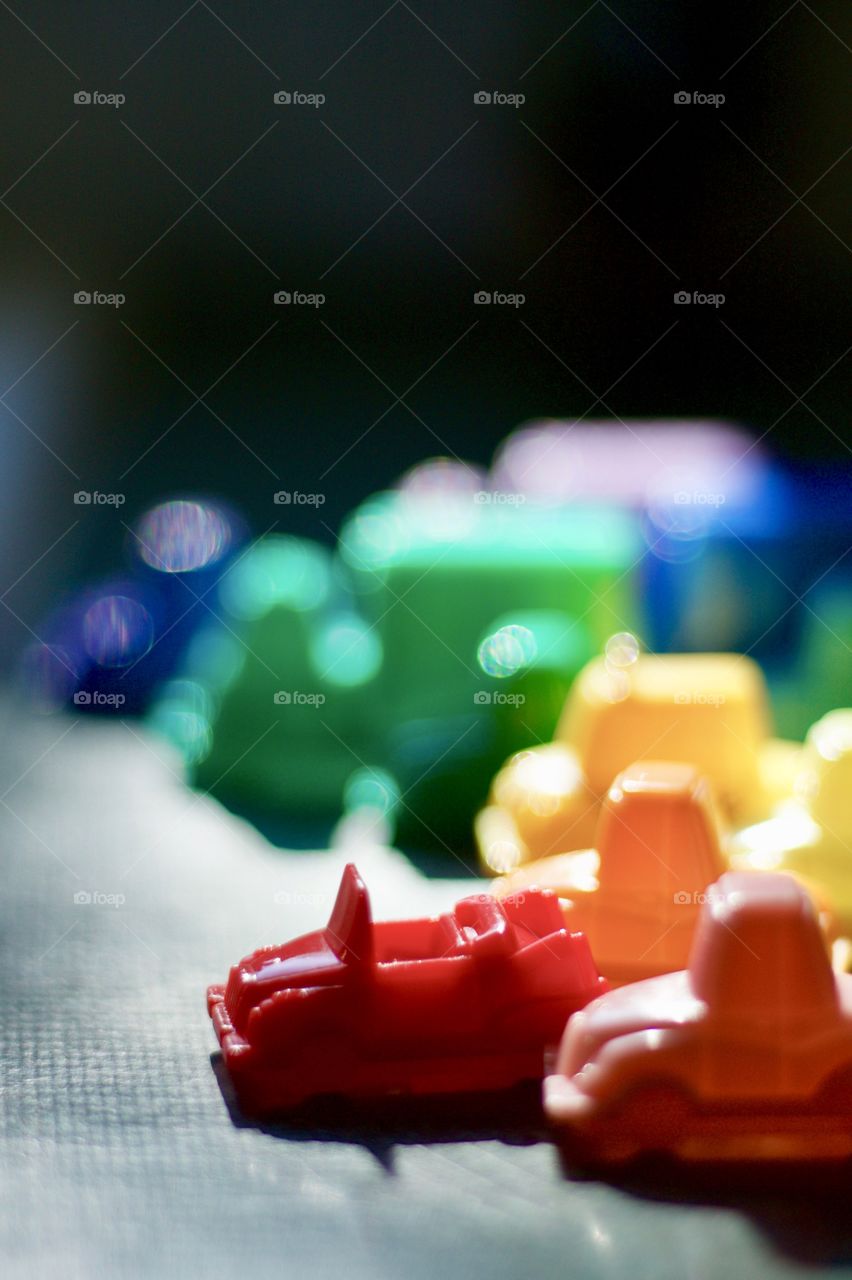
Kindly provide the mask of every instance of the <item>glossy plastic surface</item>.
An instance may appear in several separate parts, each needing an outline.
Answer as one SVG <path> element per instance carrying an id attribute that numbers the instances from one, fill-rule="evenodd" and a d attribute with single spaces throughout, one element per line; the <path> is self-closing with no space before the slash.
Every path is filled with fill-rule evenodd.
<path id="1" fill-rule="evenodd" d="M 767 816 L 776 800 L 788 790 L 799 748 L 770 739 L 768 698 L 760 669 L 748 658 L 732 654 L 640 655 L 622 667 L 600 657 L 586 665 L 571 688 L 553 743 L 515 754 L 495 777 L 488 804 L 475 823 L 481 859 L 491 872 L 505 873 L 532 859 L 587 847 L 593 843 L 600 803 L 616 775 L 636 760 L 661 758 L 694 765 L 709 779 L 724 821 L 735 824 Z"/>
<path id="2" fill-rule="evenodd" d="M 605 995 L 569 1021 L 554 1072 L 544 1083 L 544 1105 L 549 1116 L 591 1159 L 621 1161 L 647 1151 L 664 1151 L 692 1160 L 841 1158 L 852 1155 L 852 976 L 832 972 L 823 934 L 808 893 L 790 875 L 729 871 L 713 887 L 703 908 L 688 969 L 630 985 Z"/>
<path id="3" fill-rule="evenodd" d="M 558 894 L 568 928 L 585 932 L 600 970 L 614 985 L 684 968 L 688 960 L 694 930 L 707 889 L 726 869 L 719 842 L 717 819 L 709 785 L 694 766 L 672 762 L 643 762 L 634 764 L 617 777 L 602 807 L 595 848 L 536 860 L 494 883 L 497 896 L 526 892 L 535 885 Z"/>
<path id="4" fill-rule="evenodd" d="M 792 871 L 806 880 L 832 910 L 842 928 L 852 931 L 852 709 L 839 709 L 828 713 L 809 729 L 789 799 L 769 819 L 740 830 L 731 841 L 732 861 L 745 868 Z"/>
<path id="5" fill-rule="evenodd" d="M 399 814 L 399 841 L 421 848 L 468 845 L 473 815 L 485 802 L 493 776 L 508 753 L 551 738 L 567 691 L 583 664 L 621 625 L 640 625 L 634 567 L 642 555 L 636 516 L 602 506 L 543 508 L 502 493 L 453 491 L 424 494 L 405 487 L 369 498 L 347 520 L 340 533 L 340 563 L 350 580 L 357 607 L 380 641 L 384 657 L 366 719 L 379 734 L 378 755 L 361 757 L 390 769 L 407 799 Z M 514 641 L 523 630 L 530 646 Z"/>
<path id="6" fill-rule="evenodd" d="M 260 949 L 232 968 L 227 985 L 208 988 L 208 1008 L 227 1066 L 244 1110 L 257 1114 L 279 1111 L 324 1093 L 373 1096 L 402 1093 L 419 1094 L 497 1089 L 543 1075 L 545 1048 L 557 1044 L 568 1017 L 609 986 L 597 973 L 586 938 L 567 931 L 554 896 L 541 890 L 499 902 L 486 894 L 464 899 L 450 913 L 430 918 L 373 924 L 366 887 L 351 863 L 345 870 L 328 926 L 286 944 Z"/>

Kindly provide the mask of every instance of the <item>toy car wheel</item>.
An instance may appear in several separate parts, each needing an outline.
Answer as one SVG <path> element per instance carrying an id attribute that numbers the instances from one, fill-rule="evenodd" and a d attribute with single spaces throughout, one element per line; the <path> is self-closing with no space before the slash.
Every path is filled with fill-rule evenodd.
<path id="1" fill-rule="evenodd" d="M 643 1155 L 671 1155 L 689 1129 L 689 1119 L 695 1109 L 690 1098 L 678 1084 L 661 1082 L 636 1086 L 601 1114 L 565 1131 L 562 1139 L 569 1155 L 577 1155 L 585 1162 L 604 1165 L 628 1163 Z"/>

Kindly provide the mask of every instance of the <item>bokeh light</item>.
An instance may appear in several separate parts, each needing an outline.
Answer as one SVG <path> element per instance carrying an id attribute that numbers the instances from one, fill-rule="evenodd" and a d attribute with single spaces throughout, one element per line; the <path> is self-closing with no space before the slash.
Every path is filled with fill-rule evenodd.
<path id="1" fill-rule="evenodd" d="M 482 641 L 479 647 L 477 656 L 480 667 L 487 675 L 498 678 L 508 678 L 529 665 L 536 657 L 537 649 L 535 637 L 532 631 L 521 625 L 512 624 L 502 627 Z"/>
<path id="2" fill-rule="evenodd" d="M 647 546 L 657 558 L 673 564 L 687 563 L 695 559 L 702 553 L 711 525 L 718 520 L 718 506 L 724 503 L 725 495 L 707 490 L 708 480 L 697 473 L 680 470 L 666 472 L 649 487 L 641 523 Z"/>
<path id="3" fill-rule="evenodd" d="M 852 753 L 852 709 L 838 709 L 824 715 L 813 727 L 808 736 L 809 743 L 821 758 L 830 762 L 835 762 Z"/>
<path id="4" fill-rule="evenodd" d="M 637 661 L 640 651 L 640 645 L 636 636 L 629 632 L 625 631 L 614 634 L 608 639 L 605 646 L 605 658 L 608 668 L 622 669 L 631 666 Z"/>
<path id="5" fill-rule="evenodd" d="M 328 620 L 312 638 L 310 647 L 311 657 L 318 674 L 324 679 L 340 686 L 349 687 L 363 684 L 374 676 L 381 666 L 383 651 L 378 633 L 355 614 L 343 614 Z"/>
<path id="6" fill-rule="evenodd" d="M 344 809 L 348 814 L 361 809 L 372 809 L 387 818 L 392 817 L 399 803 L 400 795 L 398 784 L 391 774 L 382 769 L 365 767 L 352 773 L 345 784 L 344 791 Z"/>
<path id="7" fill-rule="evenodd" d="M 603 682 L 601 691 L 604 698 L 613 705 L 627 699 L 631 690 L 631 681 L 627 669 L 607 665 L 605 678 Z"/>
<path id="8" fill-rule="evenodd" d="M 573 752 L 562 744 L 554 743 L 542 748 L 528 750 L 516 753 L 511 762 L 514 772 L 513 782 L 522 796 L 526 806 L 539 816 L 548 816 L 558 811 L 565 798 L 574 794 L 582 784 L 582 772 Z"/>
<path id="9" fill-rule="evenodd" d="M 196 765 L 209 754 L 213 744 L 212 722 L 214 711 L 214 701 L 210 691 L 205 684 L 197 680 L 179 678 L 167 682 L 163 687 L 162 694 L 149 719 L 150 728 L 172 744 L 188 766 Z"/>
<path id="10" fill-rule="evenodd" d="M 124 595 L 108 595 L 98 599 L 90 606 L 84 616 L 82 630 L 85 649 L 89 656 L 102 667 L 113 668 L 128 666 L 144 656 L 153 646 L 154 626 L 150 613 L 140 602 Z"/>
<path id="11" fill-rule="evenodd" d="M 477 495 L 485 485 L 485 472 L 459 460 L 436 456 L 410 469 L 399 482 L 399 503 L 405 519 L 419 537 L 438 541 L 462 537 L 476 522 L 479 513 Z"/>
<path id="12" fill-rule="evenodd" d="M 486 472 L 467 463 L 445 457 L 434 457 L 417 464 L 403 475 L 398 486 L 401 492 L 414 499 L 436 500 L 458 497 L 468 498 L 484 487 Z"/>
<path id="13" fill-rule="evenodd" d="M 220 561 L 230 547 L 232 534 L 230 523 L 216 506 L 195 501 L 175 500 L 158 505 L 147 512 L 137 524 L 134 546 L 137 554 L 151 568 L 166 573 L 181 573 L 195 571 Z"/>
<path id="14" fill-rule="evenodd" d="M 219 597 L 222 604 L 233 616 L 247 621 L 262 617 L 274 606 L 284 606 L 300 612 L 308 611 L 322 604 L 329 595 L 331 575 L 328 552 L 322 546 L 286 536 L 268 537 L 257 543 L 227 571 L 220 584 Z"/>
<path id="15" fill-rule="evenodd" d="M 215 625 L 205 625 L 192 638 L 186 652 L 186 669 L 211 686 L 221 691 L 229 685 L 240 673 L 245 665 L 247 650 L 237 637 Z"/>
<path id="16" fill-rule="evenodd" d="M 345 561 L 355 570 L 374 570 L 390 563 L 408 544 L 408 530 L 405 523 L 393 506 L 393 495 L 382 494 L 366 502 L 343 526 L 340 536 L 340 550 Z"/>

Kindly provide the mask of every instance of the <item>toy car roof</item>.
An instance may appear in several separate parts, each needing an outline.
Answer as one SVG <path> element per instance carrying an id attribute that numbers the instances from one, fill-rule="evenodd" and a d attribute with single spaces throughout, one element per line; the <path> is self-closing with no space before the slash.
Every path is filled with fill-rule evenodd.
<path id="1" fill-rule="evenodd" d="M 836 988 L 825 939 L 810 895 L 791 875 L 754 872 L 727 872 L 708 892 L 708 901 L 698 925 L 690 967 L 690 984 L 695 995 L 707 1003 L 711 1013 L 773 1020 L 799 1015 L 809 1016 L 827 1012 L 837 1004 Z"/>
<path id="2" fill-rule="evenodd" d="M 575 749 L 594 793 L 604 795 L 615 775 L 633 761 L 652 756 L 693 762 L 715 782 L 719 802 L 737 810 L 760 807 L 759 753 L 769 738 L 770 720 L 765 682 L 758 666 L 749 659 L 735 654 L 642 654 L 628 667 L 613 670 L 602 657 L 592 660 L 575 679 L 554 736 Z"/>
<path id="3" fill-rule="evenodd" d="M 626 671 L 629 677 L 626 697 L 619 700 L 635 699 L 648 703 L 703 706 L 726 705 L 732 701 L 749 701 L 762 698 L 763 680 L 759 669 L 755 663 L 743 655 L 728 653 L 689 653 L 655 654 L 641 654 Z M 585 697 L 611 706 L 612 669 L 602 657 L 589 662 L 579 678 Z M 710 700 L 713 694 L 724 698 L 724 702 L 715 704 Z"/>
<path id="4" fill-rule="evenodd" d="M 673 761 L 642 761 L 632 764 L 615 778 L 601 812 L 595 841 L 600 856 L 599 883 L 620 893 L 656 891 L 670 895 L 687 887 L 684 876 L 686 872 L 690 891 L 699 880 L 701 888 L 715 881 L 724 869 L 710 784 L 697 767 Z"/>

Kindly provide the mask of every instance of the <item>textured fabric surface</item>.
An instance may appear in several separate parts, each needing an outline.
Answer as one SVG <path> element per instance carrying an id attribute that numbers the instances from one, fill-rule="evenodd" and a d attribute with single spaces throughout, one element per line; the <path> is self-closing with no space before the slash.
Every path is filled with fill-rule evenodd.
<path id="1" fill-rule="evenodd" d="M 521 1095 L 465 1114 L 320 1117 L 315 1126 L 258 1128 L 230 1110 L 212 1059 L 215 1043 L 204 1005 L 205 986 L 225 977 L 229 964 L 258 945 L 315 927 L 326 920 L 343 860 L 354 855 L 371 887 L 377 917 L 442 910 L 465 890 L 458 880 L 424 880 L 401 856 L 349 837 L 356 848 L 319 853 L 287 852 L 270 846 L 252 827 L 182 787 L 175 763 L 135 724 L 33 720 L 7 707 L 2 752 L 2 1143 L 0 1174 L 0 1275 L 11 1277 L 267 1277 L 594 1277 L 671 1278 L 813 1273 L 814 1265 L 844 1266 L 851 1258 L 848 1198 L 757 1185 L 746 1195 L 725 1183 L 709 1190 L 660 1180 L 620 1187 L 564 1169 L 531 1100 Z"/>

